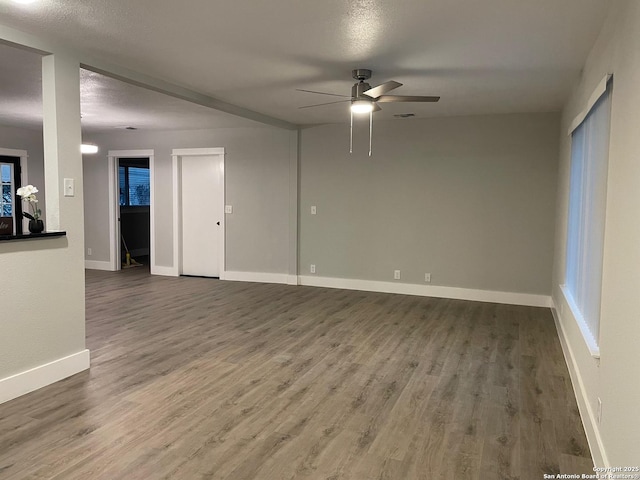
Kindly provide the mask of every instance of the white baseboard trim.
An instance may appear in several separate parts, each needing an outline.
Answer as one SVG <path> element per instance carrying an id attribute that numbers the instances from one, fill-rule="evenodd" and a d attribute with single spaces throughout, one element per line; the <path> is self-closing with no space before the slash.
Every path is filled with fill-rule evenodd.
<path id="1" fill-rule="evenodd" d="M 112 265 L 110 261 L 103 261 L 85 260 L 85 269 L 101 270 L 108 271 L 113 271 Z"/>
<path id="2" fill-rule="evenodd" d="M 296 275 L 287 275 L 287 282 L 285 282 L 289 285 L 299 285 L 299 277 Z"/>
<path id="3" fill-rule="evenodd" d="M 238 281 L 251 282 L 266 283 L 289 284 L 289 274 L 254 272 L 226 271 L 224 273 L 224 280 L 231 281 Z"/>
<path id="4" fill-rule="evenodd" d="M 0 380 L 0 404 L 31 392 L 56 382 L 90 368 L 90 351 L 86 349 L 79 352 L 39 366 L 31 369 Z"/>
<path id="5" fill-rule="evenodd" d="M 163 266 L 151 265 L 150 270 L 151 275 L 169 276 L 173 276 L 175 277 L 179 276 L 177 268 L 173 267 L 167 267 Z"/>
<path id="6" fill-rule="evenodd" d="M 387 282 L 351 279 L 309 276 L 299 276 L 300 285 L 368 291 L 386 293 L 390 293 L 465 300 L 540 307 L 551 307 L 551 297 L 542 295 L 481 290 L 440 286 L 411 284 L 395 282 Z"/>
<path id="7" fill-rule="evenodd" d="M 610 467 L 608 459 L 600 432 L 598 426 L 596 416 L 591 407 L 581 374 L 570 344 L 562 325 L 561 319 L 555 305 L 552 299 L 552 305 L 551 309 L 565 359 L 571 379 L 574 393 L 593 460 L 595 465 L 599 467 Z"/>

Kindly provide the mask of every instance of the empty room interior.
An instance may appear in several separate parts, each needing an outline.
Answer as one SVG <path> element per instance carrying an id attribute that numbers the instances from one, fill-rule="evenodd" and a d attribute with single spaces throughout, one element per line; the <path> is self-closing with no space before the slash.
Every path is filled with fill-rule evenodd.
<path id="1" fill-rule="evenodd" d="M 638 0 L 488 1 L 390 0 L 206 2 L 0 0 L 0 479 L 263 479 L 468 479 L 617 478 L 640 479 L 640 268 L 640 227 L 636 224 L 640 193 L 640 8 Z"/>

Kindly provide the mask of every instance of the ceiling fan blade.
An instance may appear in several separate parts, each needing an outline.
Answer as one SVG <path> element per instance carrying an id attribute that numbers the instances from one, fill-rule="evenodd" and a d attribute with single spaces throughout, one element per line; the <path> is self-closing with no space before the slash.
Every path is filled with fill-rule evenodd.
<path id="1" fill-rule="evenodd" d="M 341 103 L 345 102 L 349 102 L 352 100 L 350 99 L 346 100 L 343 100 L 325 103 L 310 105 L 299 107 L 298 106 L 299 109 L 308 108 L 314 107 L 327 105 Z"/>
<path id="2" fill-rule="evenodd" d="M 394 81 L 389 81 L 382 84 L 372 88 L 362 93 L 372 98 L 376 98 L 390 91 L 403 85 L 404 84 Z"/>
<path id="3" fill-rule="evenodd" d="M 387 95 L 382 95 L 375 100 L 378 102 L 388 103 L 397 102 L 436 102 L 440 100 L 440 96 L 409 96 Z"/>
<path id="4" fill-rule="evenodd" d="M 300 89 L 295 89 L 298 91 L 310 93 L 326 95 L 339 97 L 350 98 L 352 98 L 350 96 L 344 95 L 335 94 L 323 92 L 315 91 Z"/>

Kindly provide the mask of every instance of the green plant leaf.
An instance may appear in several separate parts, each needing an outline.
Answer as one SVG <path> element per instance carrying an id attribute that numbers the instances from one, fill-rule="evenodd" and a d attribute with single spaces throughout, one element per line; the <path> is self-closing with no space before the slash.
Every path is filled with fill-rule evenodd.
<path id="1" fill-rule="evenodd" d="M 30 219 L 31 220 L 35 220 L 34 216 L 33 216 L 30 214 L 26 212 L 23 212 L 23 216 L 26 218 Z"/>

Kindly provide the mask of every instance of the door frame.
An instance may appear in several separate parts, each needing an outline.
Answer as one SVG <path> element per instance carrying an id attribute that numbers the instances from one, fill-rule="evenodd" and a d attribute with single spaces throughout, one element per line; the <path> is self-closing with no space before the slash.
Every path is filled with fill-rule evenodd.
<path id="1" fill-rule="evenodd" d="M 4 156 L 15 157 L 19 157 L 20 159 L 19 166 L 20 164 L 21 181 L 21 185 L 24 186 L 28 185 L 28 172 L 27 168 L 28 158 L 28 154 L 26 150 L 13 149 L 3 148 L 0 147 L 0 155 Z M 28 230 L 28 219 L 24 218 L 21 219 L 22 231 L 24 232 Z M 22 200 L 17 198 L 19 197 L 14 193 L 16 203 Z M 16 219 L 17 224 L 18 219 Z M 46 203 L 45 206 L 46 209 Z"/>
<path id="2" fill-rule="evenodd" d="M 155 201 L 154 194 L 155 190 L 154 183 L 154 150 L 108 150 L 109 187 L 109 231 L 110 253 L 110 271 L 116 271 L 122 268 L 121 262 L 122 248 L 120 237 L 120 222 L 118 221 L 120 208 L 119 199 L 119 179 L 118 170 L 120 158 L 149 158 L 150 190 L 150 266 L 151 274 L 167 274 L 157 271 L 155 253 L 155 220 L 154 209 Z M 167 267 L 159 267 L 162 269 Z"/>
<path id="3" fill-rule="evenodd" d="M 225 150 L 222 146 L 213 148 L 184 148 L 172 150 L 172 175 L 173 213 L 173 255 L 174 275 L 178 276 L 182 274 L 182 201 L 181 157 L 186 156 L 208 156 L 217 155 L 221 156 L 222 176 L 222 194 L 221 229 L 219 255 L 219 279 L 224 281 L 226 269 L 225 260 L 226 245 L 225 247 L 226 229 L 226 220 L 224 211 L 226 199 L 225 155 Z"/>

